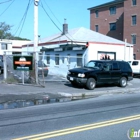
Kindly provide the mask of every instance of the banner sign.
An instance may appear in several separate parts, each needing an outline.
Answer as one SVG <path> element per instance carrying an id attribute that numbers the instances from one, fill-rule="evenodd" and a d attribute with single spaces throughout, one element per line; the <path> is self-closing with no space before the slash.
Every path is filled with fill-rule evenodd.
<path id="1" fill-rule="evenodd" d="M 116 53 L 114 52 L 98 52 L 98 60 L 116 60 Z"/>
<path id="2" fill-rule="evenodd" d="M 33 56 L 13 56 L 13 66 L 14 70 L 28 71 L 33 69 Z"/>

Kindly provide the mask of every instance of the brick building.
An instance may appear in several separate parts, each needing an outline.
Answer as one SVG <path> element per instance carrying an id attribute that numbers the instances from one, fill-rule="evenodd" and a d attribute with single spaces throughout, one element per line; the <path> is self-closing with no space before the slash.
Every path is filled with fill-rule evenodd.
<path id="1" fill-rule="evenodd" d="M 134 59 L 140 59 L 140 0 L 116 0 L 106 3 L 93 7 L 92 7 L 87 10 L 90 10 L 90 29 L 95 31 L 117 39 L 125 41 L 126 38 L 127 40 L 127 42 L 130 43 L 134 44 Z"/>

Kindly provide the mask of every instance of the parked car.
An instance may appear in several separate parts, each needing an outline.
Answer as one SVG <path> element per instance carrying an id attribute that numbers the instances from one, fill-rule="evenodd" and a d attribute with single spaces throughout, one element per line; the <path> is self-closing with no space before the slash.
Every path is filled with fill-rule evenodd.
<path id="1" fill-rule="evenodd" d="M 127 81 L 129 81 L 133 79 L 133 73 L 131 68 L 128 62 L 123 61 L 107 60 L 91 60 L 93 61 L 89 61 L 84 67 L 80 68 L 75 68 L 68 71 L 67 78 L 71 83 L 72 85 L 76 85 L 78 84 L 82 85 L 86 85 L 87 88 L 91 90 L 95 88 L 97 84 L 113 83 L 117 83 L 119 86 L 124 87 L 127 85 Z"/>
<path id="2" fill-rule="evenodd" d="M 137 75 L 135 74 L 140 74 L 140 60 L 134 60 L 132 61 L 127 62 L 130 64 L 130 65 L 134 74 Z"/>
<path id="3" fill-rule="evenodd" d="M 39 61 L 38 64 L 38 75 L 44 75 L 46 77 L 48 74 L 48 67 L 43 61 Z"/>
<path id="4" fill-rule="evenodd" d="M 0 74 L 2 74 L 4 70 L 3 69 L 3 62 L 1 58 L 0 61 Z"/>

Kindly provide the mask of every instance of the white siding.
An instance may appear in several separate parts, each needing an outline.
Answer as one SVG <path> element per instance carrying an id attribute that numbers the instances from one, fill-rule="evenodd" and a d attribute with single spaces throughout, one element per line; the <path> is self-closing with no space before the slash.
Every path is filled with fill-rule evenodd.
<path id="1" fill-rule="evenodd" d="M 126 47 L 125 49 L 125 46 L 121 45 L 104 44 L 99 44 L 89 43 L 88 50 L 88 61 L 92 60 L 95 59 L 93 60 L 98 60 L 98 51 L 107 52 L 115 52 L 116 54 L 116 60 L 124 60 L 128 61 L 133 59 L 133 48 L 131 47 L 132 48 Z"/>

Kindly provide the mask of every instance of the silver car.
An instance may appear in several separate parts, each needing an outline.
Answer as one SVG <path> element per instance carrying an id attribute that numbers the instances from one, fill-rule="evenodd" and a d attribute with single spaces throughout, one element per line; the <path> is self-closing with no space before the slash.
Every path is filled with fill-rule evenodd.
<path id="1" fill-rule="evenodd" d="M 42 62 L 44 61 L 38 61 L 38 75 L 40 76 L 41 75 L 46 77 L 48 74 L 48 66 L 47 65 Z"/>

